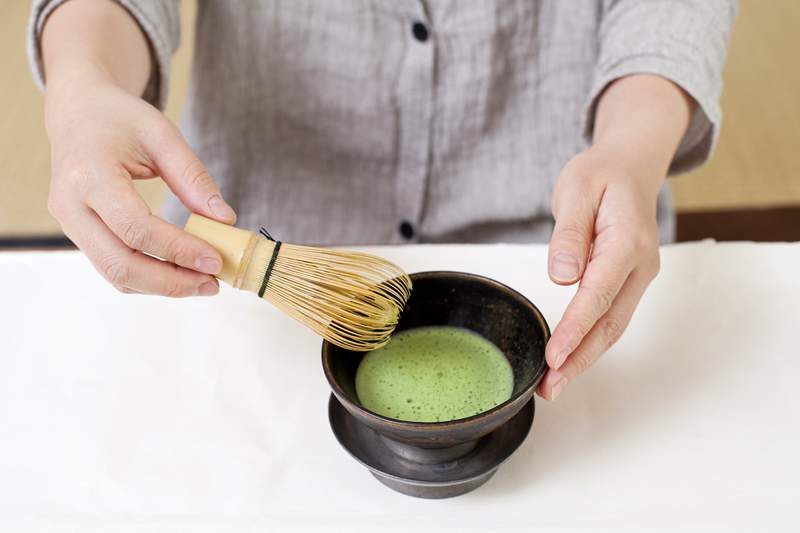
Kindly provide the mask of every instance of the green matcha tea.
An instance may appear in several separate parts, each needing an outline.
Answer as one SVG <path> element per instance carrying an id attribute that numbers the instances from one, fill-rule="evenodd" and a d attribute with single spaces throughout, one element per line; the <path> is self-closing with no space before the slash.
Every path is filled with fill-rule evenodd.
<path id="1" fill-rule="evenodd" d="M 513 388 L 513 373 L 509 363 L 503 354 L 493 343 L 473 332 L 461 328 L 442 326 L 430 326 L 403 331 L 394 335 L 386 346 L 365 355 L 356 372 L 356 390 L 360 403 L 369 410 L 384 416 L 405 421 L 431 422 L 446 421 L 469 417 L 490 409 L 510 398 Z"/>

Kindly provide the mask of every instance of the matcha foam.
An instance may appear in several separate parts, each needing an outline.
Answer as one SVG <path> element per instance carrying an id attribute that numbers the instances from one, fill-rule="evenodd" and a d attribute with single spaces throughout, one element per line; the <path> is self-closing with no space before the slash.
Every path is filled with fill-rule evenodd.
<path id="1" fill-rule="evenodd" d="M 469 417 L 490 409 L 509 399 L 513 389 L 513 372 L 507 359 L 494 344 L 474 332 L 461 328 L 442 326 L 429 326 L 403 331 L 394 335 L 386 346 L 365 355 L 356 372 L 356 390 L 360 403 L 368 410 L 387 417 L 407 421 L 430 422 L 446 421 Z"/>

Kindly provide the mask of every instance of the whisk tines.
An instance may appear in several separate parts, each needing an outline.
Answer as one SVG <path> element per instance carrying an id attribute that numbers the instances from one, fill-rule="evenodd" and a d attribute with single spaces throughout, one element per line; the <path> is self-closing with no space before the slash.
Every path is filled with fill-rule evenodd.
<path id="1" fill-rule="evenodd" d="M 394 329 L 411 291 L 411 282 L 408 276 L 400 267 L 385 259 L 372 254 L 289 244 L 276 241 L 263 226 L 258 234 L 230 226 L 193 214 L 186 226 L 187 231 L 206 240 L 221 252 L 223 259 L 223 268 L 218 277 L 235 287 L 255 292 L 332 343 L 349 350 L 368 351 L 385 345 Z"/>
<path id="2" fill-rule="evenodd" d="M 350 350 L 367 351 L 385 345 L 399 320 L 400 314 L 410 294 L 412 284 L 406 273 L 394 264 L 377 256 L 360 252 L 352 252 L 284 244 L 280 250 L 263 297 L 305 324 L 332 343 Z"/>

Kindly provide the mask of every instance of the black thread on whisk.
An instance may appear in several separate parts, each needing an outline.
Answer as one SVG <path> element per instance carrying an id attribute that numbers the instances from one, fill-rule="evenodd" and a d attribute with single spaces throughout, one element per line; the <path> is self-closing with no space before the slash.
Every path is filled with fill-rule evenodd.
<path id="1" fill-rule="evenodd" d="M 275 242 L 275 244 L 272 255 L 264 275 L 258 294 L 259 297 L 263 297 L 265 291 L 275 263 L 278 256 L 281 245 L 281 242 L 274 239 L 264 227 L 261 227 L 259 233 L 269 240 Z"/>

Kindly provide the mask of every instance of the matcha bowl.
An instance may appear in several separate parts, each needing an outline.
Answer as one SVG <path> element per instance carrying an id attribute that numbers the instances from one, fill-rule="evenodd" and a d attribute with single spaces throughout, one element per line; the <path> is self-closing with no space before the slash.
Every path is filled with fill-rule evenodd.
<path id="1" fill-rule="evenodd" d="M 454 496 L 472 490 L 490 478 L 499 466 L 525 439 L 532 423 L 534 410 L 533 399 L 534 389 L 546 371 L 544 351 L 550 332 L 541 312 L 521 294 L 498 282 L 481 276 L 457 272 L 436 271 L 412 274 L 413 291 L 400 319 L 397 331 L 426 326 L 453 326 L 470 330 L 489 340 L 501 350 L 510 364 L 513 374 L 513 390 L 508 400 L 488 410 L 466 418 L 441 422 L 422 422 L 402 421 L 375 413 L 362 406 L 356 393 L 355 378 L 363 353 L 347 351 L 323 341 L 322 349 L 323 370 L 333 392 L 329 406 L 329 416 L 332 428 L 339 442 L 383 483 L 398 491 L 414 496 L 433 498 Z"/>

